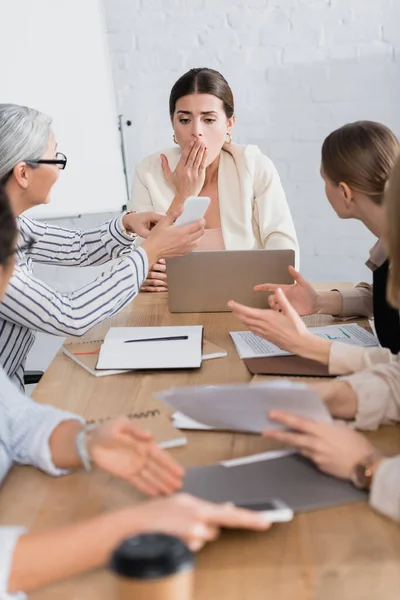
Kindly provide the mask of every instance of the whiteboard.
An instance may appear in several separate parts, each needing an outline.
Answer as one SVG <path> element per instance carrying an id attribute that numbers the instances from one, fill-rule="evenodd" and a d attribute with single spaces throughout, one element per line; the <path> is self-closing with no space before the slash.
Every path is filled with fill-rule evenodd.
<path id="1" fill-rule="evenodd" d="M 52 190 L 50 204 L 33 208 L 27 214 L 36 218 L 50 218 L 119 210 L 126 202 L 126 194 L 116 108 L 102 6 L 99 0 L 0 0 L 0 102 L 23 104 L 42 111 L 53 117 L 53 127 L 60 151 L 67 155 L 68 163 Z"/>

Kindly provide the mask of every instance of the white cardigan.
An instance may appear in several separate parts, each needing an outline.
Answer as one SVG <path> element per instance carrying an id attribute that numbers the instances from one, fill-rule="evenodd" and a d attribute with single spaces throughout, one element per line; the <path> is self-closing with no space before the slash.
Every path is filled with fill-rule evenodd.
<path id="1" fill-rule="evenodd" d="M 278 173 L 272 161 L 259 150 L 258 146 L 232 144 L 224 146 L 221 152 L 218 176 L 218 188 L 222 234 L 226 250 L 251 249 L 294 249 L 296 253 L 296 263 L 300 262 L 297 237 L 289 208 Z M 136 212 L 153 211 L 165 214 L 174 198 L 174 191 L 164 178 L 161 165 L 160 152 L 145 158 L 136 169 L 130 202 L 128 208 Z M 162 152 L 167 156 L 171 170 L 175 169 L 182 153 L 181 148 L 175 147 Z"/>

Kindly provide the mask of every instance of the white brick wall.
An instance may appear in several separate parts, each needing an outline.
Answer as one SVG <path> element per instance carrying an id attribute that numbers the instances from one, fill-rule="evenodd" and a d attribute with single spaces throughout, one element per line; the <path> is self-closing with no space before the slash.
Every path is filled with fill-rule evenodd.
<path id="1" fill-rule="evenodd" d="M 178 77 L 191 67 L 200 66 L 214 67 L 224 73 L 235 94 L 237 123 L 234 133 L 235 142 L 257 144 L 276 161 L 291 207 L 300 241 L 303 274 L 314 280 L 357 280 L 370 276 L 362 264 L 373 239 L 359 223 L 339 221 L 325 199 L 318 171 L 321 142 L 330 131 L 348 121 L 365 118 L 382 121 L 400 135 L 400 0 L 104 0 L 115 84 L 119 109 L 133 124 L 127 131 L 129 157 L 132 167 L 146 155 L 171 144 L 172 133 L 168 112 L 168 99 L 170 88 Z"/>

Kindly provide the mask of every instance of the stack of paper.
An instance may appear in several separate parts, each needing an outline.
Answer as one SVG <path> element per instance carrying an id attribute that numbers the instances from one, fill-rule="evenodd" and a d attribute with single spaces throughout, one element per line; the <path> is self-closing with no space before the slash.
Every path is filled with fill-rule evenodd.
<path id="1" fill-rule="evenodd" d="M 370 347 L 379 346 L 379 342 L 376 337 L 365 329 L 356 324 L 351 323 L 343 325 L 334 325 L 319 327 L 310 327 L 309 331 L 317 336 L 330 341 L 337 341 L 348 344 L 364 347 Z M 274 357 L 291 356 L 292 353 L 284 351 L 279 347 L 249 331 L 230 332 L 230 334 L 241 359 L 261 357 Z"/>
<path id="2" fill-rule="evenodd" d="M 294 384 L 289 381 L 282 381 L 265 384 L 208 386 L 175 388 L 156 394 L 157 397 L 190 419 L 189 422 L 175 413 L 174 424 L 177 427 L 196 429 L 196 422 L 202 426 L 198 429 L 212 428 L 223 430 L 257 433 L 261 433 L 264 429 L 282 429 L 281 425 L 270 420 L 268 415 L 271 410 L 283 410 L 291 413 L 323 422 L 330 423 L 332 419 L 326 407 L 317 394 L 301 384 Z"/>

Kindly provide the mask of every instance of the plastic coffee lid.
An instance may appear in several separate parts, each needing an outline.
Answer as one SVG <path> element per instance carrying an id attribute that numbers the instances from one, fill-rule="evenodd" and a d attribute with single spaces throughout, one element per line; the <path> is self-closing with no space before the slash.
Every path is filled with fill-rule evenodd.
<path id="1" fill-rule="evenodd" d="M 192 568 L 194 563 L 194 555 L 180 539 L 163 534 L 145 534 L 126 539 L 114 552 L 111 559 L 111 568 L 117 574 L 125 577 L 139 579 L 156 579 L 175 574 L 182 571 Z"/>

